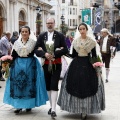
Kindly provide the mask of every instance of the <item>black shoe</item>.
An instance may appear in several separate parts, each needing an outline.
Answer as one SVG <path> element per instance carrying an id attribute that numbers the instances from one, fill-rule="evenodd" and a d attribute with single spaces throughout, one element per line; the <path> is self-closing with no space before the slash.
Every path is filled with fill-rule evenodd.
<path id="1" fill-rule="evenodd" d="M 52 111 L 51 114 L 52 119 L 53 118 L 57 116 L 56 113 L 57 112 Z"/>
<path id="2" fill-rule="evenodd" d="M 51 115 L 51 112 L 52 108 L 50 108 L 48 112 L 48 115 Z"/>
<path id="3" fill-rule="evenodd" d="M 108 83 L 108 79 L 106 79 L 106 83 Z"/>
<path id="4" fill-rule="evenodd" d="M 1 85 L 0 88 L 2 88 Z"/>
<path id="5" fill-rule="evenodd" d="M 6 80 L 2 77 L 1 76 L 0 81 L 4 81 Z"/>
<path id="6" fill-rule="evenodd" d="M 13 112 L 15 113 L 19 113 L 22 112 L 22 109 L 17 109 Z"/>
<path id="7" fill-rule="evenodd" d="M 27 111 L 25 112 L 29 112 L 33 109 L 30 108 L 25 110 Z"/>

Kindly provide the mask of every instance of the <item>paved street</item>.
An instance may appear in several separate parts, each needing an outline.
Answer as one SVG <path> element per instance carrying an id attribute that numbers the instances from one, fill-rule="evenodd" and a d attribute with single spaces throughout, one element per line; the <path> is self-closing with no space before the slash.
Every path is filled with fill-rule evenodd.
<path id="1" fill-rule="evenodd" d="M 116 57 L 114 59 L 111 63 L 111 67 L 109 79 L 109 83 L 105 83 L 105 87 L 106 103 L 106 107 L 105 111 L 104 111 L 100 114 L 88 115 L 88 120 L 120 120 L 120 52 L 117 52 Z M 3 87 L 0 90 L 0 120 L 51 120 L 51 117 L 47 115 L 47 112 L 49 108 L 49 103 L 47 103 L 47 105 L 42 106 L 38 108 L 34 108 L 31 113 L 27 113 L 24 111 L 19 115 L 15 115 L 14 112 L 14 108 L 10 106 L 5 104 L 2 102 L 4 91 L 5 86 L 5 82 L 0 81 L 0 85 Z M 80 115 L 76 114 L 74 114 L 63 111 L 60 110 L 59 106 L 57 106 L 57 116 L 56 120 L 80 120 Z"/>

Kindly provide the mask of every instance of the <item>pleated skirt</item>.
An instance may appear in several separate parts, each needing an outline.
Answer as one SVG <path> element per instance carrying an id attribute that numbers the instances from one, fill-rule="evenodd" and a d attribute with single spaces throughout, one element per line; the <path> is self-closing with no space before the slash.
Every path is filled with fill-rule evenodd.
<path id="1" fill-rule="evenodd" d="M 105 109 L 105 98 L 104 85 L 102 80 L 101 79 L 101 83 L 98 87 L 98 90 L 96 94 L 93 96 L 87 97 L 83 99 L 73 96 L 72 95 L 67 93 L 66 88 L 66 79 L 65 79 L 62 81 L 61 88 L 57 104 L 59 105 L 61 109 L 72 113 L 84 113 L 88 114 L 101 113 L 101 111 Z"/>

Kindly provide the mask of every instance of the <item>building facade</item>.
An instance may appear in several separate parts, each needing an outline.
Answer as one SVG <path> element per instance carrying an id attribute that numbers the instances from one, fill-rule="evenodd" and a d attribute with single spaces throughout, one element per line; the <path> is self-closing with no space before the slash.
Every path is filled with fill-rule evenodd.
<path id="1" fill-rule="evenodd" d="M 45 22 L 46 18 L 50 15 L 50 12 L 49 12 L 52 7 L 52 6 L 48 4 L 48 1 L 51 1 L 49 0 L 45 0 L 45 2 L 40 0 L 0 0 L 0 38 L 2 34 L 2 33 L 6 31 L 10 31 L 12 33 L 14 31 L 19 31 L 19 28 L 24 25 L 28 25 L 31 29 L 31 31 L 32 29 L 35 33 L 37 28 L 36 21 L 36 15 L 37 17 L 36 11 L 36 7 L 39 5 L 43 11 L 41 11 L 41 20 L 42 22 L 40 27 L 41 31 L 44 31 L 46 29 L 45 26 Z"/>
<path id="2" fill-rule="evenodd" d="M 50 10 L 52 10 L 52 14 L 51 15 L 55 18 L 56 22 L 56 29 L 60 30 L 59 29 L 60 24 L 62 24 L 61 17 L 63 15 L 65 19 L 65 23 L 68 25 L 69 29 L 68 34 L 71 35 L 71 33 L 75 33 L 76 27 L 76 25 L 79 25 L 81 23 L 82 19 L 82 10 L 83 10 L 87 8 L 90 9 L 88 8 L 92 9 L 92 26 L 94 30 L 95 24 L 95 14 L 94 16 L 93 12 L 95 12 L 95 8 L 92 6 L 96 3 L 98 4 L 100 9 L 101 9 L 101 15 L 99 16 L 101 20 L 101 24 L 100 22 L 101 27 L 98 32 L 100 32 L 100 29 L 104 27 L 108 29 L 112 33 L 116 33 L 120 32 L 120 13 L 118 9 L 114 6 L 114 2 L 120 2 L 120 0 L 51 0 L 51 5 L 54 7 Z"/>
<path id="3" fill-rule="evenodd" d="M 104 27 L 108 29 L 112 34 L 120 33 L 120 10 L 119 9 L 115 7 L 115 3 L 116 3 L 120 2 L 120 0 L 94 0 L 94 2 L 99 3 L 101 3 L 99 5 L 101 6 L 103 13 L 102 17 L 101 15 L 102 19 L 102 27 Z"/>
<path id="4" fill-rule="evenodd" d="M 69 35 L 73 35 L 73 37 L 76 29 L 76 27 L 81 21 L 81 17 L 80 13 L 81 15 L 80 11 L 81 5 L 80 7 L 81 3 L 80 0 L 51 0 L 51 2 L 50 2 L 53 7 L 51 10 L 51 15 L 55 18 L 56 22 L 56 29 L 59 30 L 60 30 L 60 26 L 62 23 L 61 16 L 64 16 L 64 22 L 68 27 L 69 29 L 67 34 Z M 81 0 L 83 1 L 85 0 Z"/>

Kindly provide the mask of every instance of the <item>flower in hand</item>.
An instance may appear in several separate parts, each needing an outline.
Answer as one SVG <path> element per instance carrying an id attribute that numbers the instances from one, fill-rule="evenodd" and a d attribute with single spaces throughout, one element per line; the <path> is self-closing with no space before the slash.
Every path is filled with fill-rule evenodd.
<path id="1" fill-rule="evenodd" d="M 5 77 L 7 78 L 9 75 L 9 67 L 13 59 L 13 57 L 9 55 L 6 55 L 0 58 L 0 59 L 2 67 L 2 70 L 0 71 L 5 72 Z"/>
<path id="2" fill-rule="evenodd" d="M 101 62 L 97 62 L 93 64 L 93 67 L 103 67 L 103 63 Z"/>

